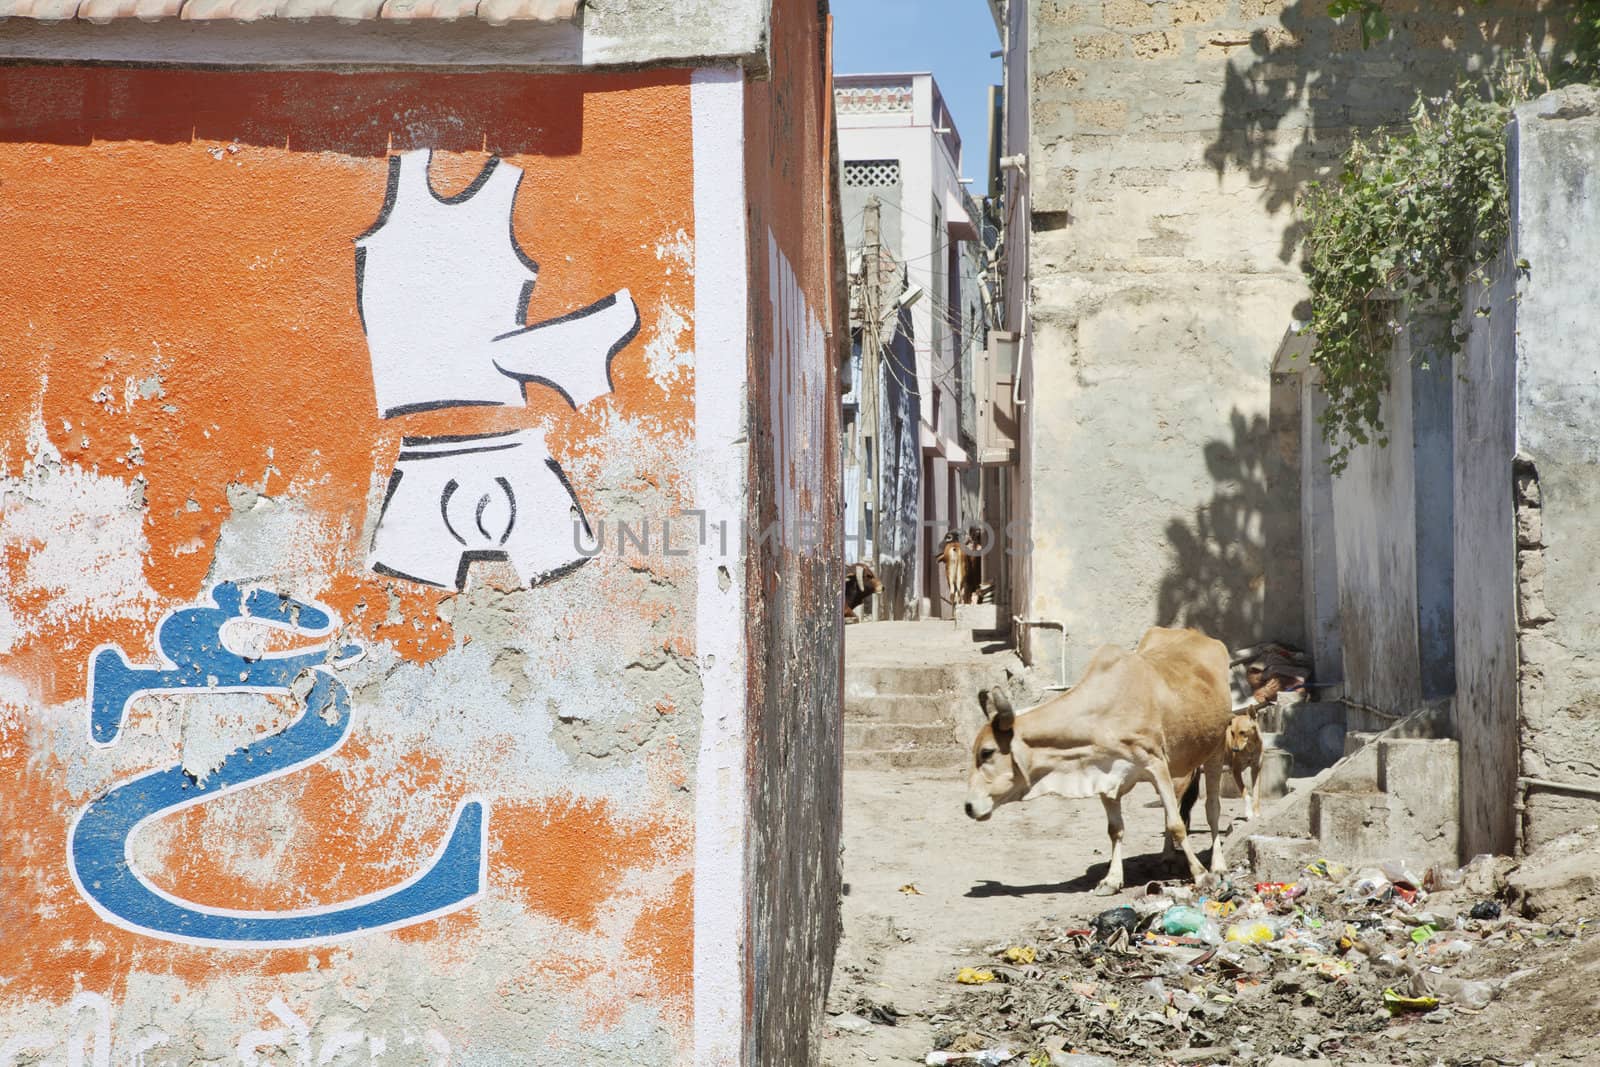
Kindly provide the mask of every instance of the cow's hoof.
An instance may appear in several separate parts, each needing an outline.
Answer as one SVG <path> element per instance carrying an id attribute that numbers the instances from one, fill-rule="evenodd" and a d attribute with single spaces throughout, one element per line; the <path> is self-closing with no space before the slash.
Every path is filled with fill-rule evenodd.
<path id="1" fill-rule="evenodd" d="M 1108 880 L 1100 883 L 1093 889 L 1093 895 L 1098 896 L 1111 896 L 1120 892 L 1122 887 Z"/>

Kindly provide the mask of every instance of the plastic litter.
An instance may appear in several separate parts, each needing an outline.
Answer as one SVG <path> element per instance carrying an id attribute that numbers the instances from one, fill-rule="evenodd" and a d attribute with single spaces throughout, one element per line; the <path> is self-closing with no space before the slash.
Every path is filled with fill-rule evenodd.
<path id="1" fill-rule="evenodd" d="M 958 984 L 975 985 L 984 984 L 996 981 L 996 975 L 990 970 L 964 967 L 957 973 L 956 980 Z"/>
<path id="2" fill-rule="evenodd" d="M 1472 951 L 1472 946 L 1469 942 L 1459 939 L 1432 940 L 1425 945 L 1426 954 L 1430 961 L 1436 962 L 1457 960 L 1464 957 Z"/>
<path id="3" fill-rule="evenodd" d="M 1392 988 L 1384 989 L 1383 997 L 1385 1005 L 1392 1015 L 1408 1012 L 1420 1012 L 1431 1011 L 1439 1006 L 1439 998 L 1431 996 L 1404 996 Z"/>
<path id="4" fill-rule="evenodd" d="M 1387 860 L 1381 866 L 1382 874 L 1393 884 L 1416 888 L 1423 886 L 1425 869 L 1413 859 L 1407 858 Z"/>
<path id="5" fill-rule="evenodd" d="M 1109 1057 L 1088 1054 L 1061 1052 L 1052 1052 L 1050 1058 L 1050 1067 L 1118 1067 L 1117 1062 Z"/>
<path id="6" fill-rule="evenodd" d="M 1178 935 L 1194 933 L 1204 926 L 1208 918 L 1204 910 L 1186 906 L 1174 906 L 1167 909 L 1161 918 L 1159 925 L 1164 932 L 1170 935 Z"/>
<path id="7" fill-rule="evenodd" d="M 1007 1046 L 968 1052 L 929 1051 L 923 1063 L 929 1067 L 938 1067 L 951 1064 L 973 1064 L 979 1067 L 997 1067 L 1014 1058 L 1016 1054 Z"/>
<path id="8" fill-rule="evenodd" d="M 1357 872 L 1356 879 L 1352 887 L 1351 896 L 1357 899 L 1375 900 L 1383 898 L 1392 887 L 1392 883 L 1381 871 L 1374 869 L 1364 869 Z"/>
<path id="9" fill-rule="evenodd" d="M 1418 945 L 1422 945 L 1432 938 L 1437 933 L 1437 929 L 1431 924 L 1426 923 L 1413 930 L 1410 936 L 1411 941 Z"/>
<path id="10" fill-rule="evenodd" d="M 1336 881 L 1342 879 L 1348 872 L 1348 868 L 1342 864 L 1324 858 L 1320 858 L 1306 866 L 1305 870 L 1308 874 Z"/>
<path id="11" fill-rule="evenodd" d="M 1139 931 L 1140 917 L 1133 908 L 1124 906 L 1103 911 L 1089 923 L 1097 939 L 1103 941 L 1109 940 L 1120 931 L 1126 931 L 1130 937 Z"/>
<path id="12" fill-rule="evenodd" d="M 1491 920 L 1501 918 L 1502 910 L 1500 903 L 1485 900 L 1474 904 L 1470 910 L 1469 917 L 1475 920 Z"/>
<path id="13" fill-rule="evenodd" d="M 1037 948 L 1030 946 L 1010 946 L 1004 950 L 1003 956 L 1009 963 L 1020 966 L 1034 963 L 1037 958 Z"/>
<path id="14" fill-rule="evenodd" d="M 1238 923 L 1230 927 L 1226 933 L 1226 941 L 1238 943 L 1261 943 L 1275 940 L 1276 934 L 1272 924 L 1263 920 L 1258 920 Z"/>

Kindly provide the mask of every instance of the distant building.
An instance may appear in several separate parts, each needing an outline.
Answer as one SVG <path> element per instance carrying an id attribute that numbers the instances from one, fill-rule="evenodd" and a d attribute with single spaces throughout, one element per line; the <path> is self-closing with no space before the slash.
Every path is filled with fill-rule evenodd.
<path id="1" fill-rule="evenodd" d="M 935 556 L 945 534 L 981 517 L 980 495 L 971 452 L 973 433 L 972 348 L 982 346 L 987 333 L 985 306 L 977 288 L 984 261 L 979 240 L 981 212 L 962 183 L 962 141 L 937 85 L 930 73 L 839 75 L 835 90 L 842 169 L 842 210 L 853 285 L 852 316 L 856 339 L 852 388 L 846 398 L 844 432 L 846 554 L 849 560 L 876 560 L 885 588 L 876 609 L 881 618 L 947 617 L 950 611 Z M 876 387 L 861 377 L 874 363 L 878 368 Z M 877 205 L 877 239 L 872 241 L 873 205 Z M 870 291 L 874 263 L 877 267 L 877 290 Z"/>

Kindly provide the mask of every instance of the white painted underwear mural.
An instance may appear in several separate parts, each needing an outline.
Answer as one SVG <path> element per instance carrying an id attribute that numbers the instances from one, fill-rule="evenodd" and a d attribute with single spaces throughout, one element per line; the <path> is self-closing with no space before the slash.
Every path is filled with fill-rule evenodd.
<path id="1" fill-rule="evenodd" d="M 639 333 L 639 313 L 627 289 L 559 318 L 530 324 L 525 321 L 539 267 L 520 250 L 512 231 L 512 211 L 523 171 L 493 157 L 468 187 L 450 198 L 437 195 L 429 179 L 430 150 L 392 156 L 385 202 L 375 225 L 355 240 L 358 302 L 371 360 L 377 408 L 384 418 L 464 406 L 525 406 L 525 386 L 530 382 L 554 389 L 574 408 L 611 391 L 610 361 Z M 368 562 L 379 573 L 436 586 L 461 588 L 473 560 L 507 560 L 530 587 L 585 562 L 575 547 L 574 522 L 589 533 L 570 485 L 534 430 L 509 434 L 407 438 L 388 484 Z"/>

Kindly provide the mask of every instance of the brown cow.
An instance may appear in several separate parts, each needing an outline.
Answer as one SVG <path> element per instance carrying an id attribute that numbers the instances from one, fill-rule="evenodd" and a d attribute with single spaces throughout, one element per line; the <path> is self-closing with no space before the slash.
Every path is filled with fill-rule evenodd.
<path id="1" fill-rule="evenodd" d="M 1134 652 L 1105 645 L 1094 654 L 1077 686 L 1034 708 L 1016 715 L 1002 689 L 991 689 L 984 709 L 988 720 L 973 743 L 966 814 L 985 821 L 1000 804 L 1052 794 L 1072 798 L 1099 797 L 1104 805 L 1111 844 L 1109 868 L 1096 893 L 1118 892 L 1123 883 L 1121 798 L 1141 781 L 1152 781 L 1161 799 L 1168 833 L 1186 855 L 1192 877 L 1199 881 L 1206 874 L 1188 839 L 1176 786 L 1198 770 L 1205 773 L 1207 815 L 1212 834 L 1212 871 L 1226 870 L 1220 827 L 1220 784 L 1225 736 L 1231 717 L 1228 652 L 1222 644 L 1193 630 L 1151 628 Z"/>
<path id="2" fill-rule="evenodd" d="M 844 586 L 844 618 L 847 622 L 858 621 L 855 609 L 870 603 L 872 597 L 882 590 L 882 583 L 871 566 L 865 563 L 856 563 L 847 568 Z"/>

